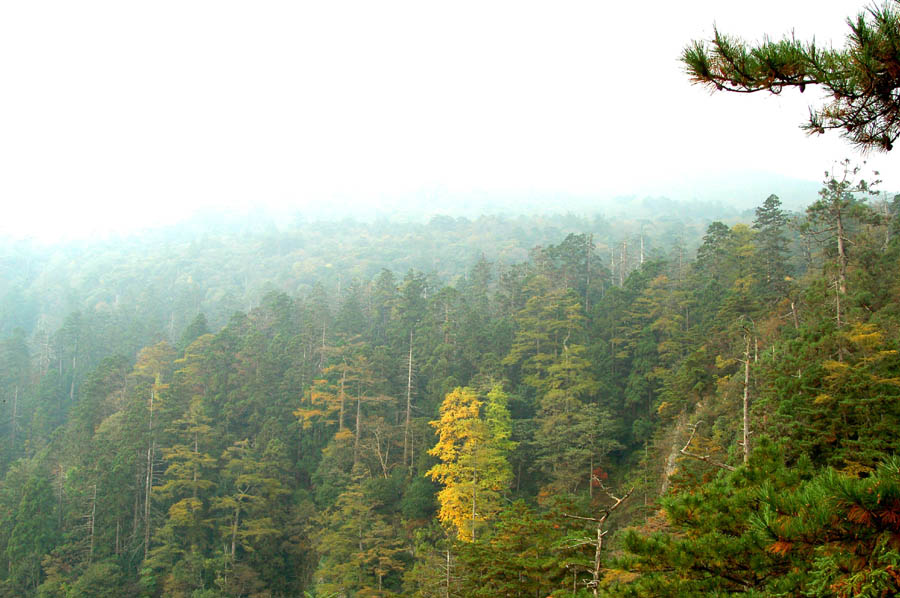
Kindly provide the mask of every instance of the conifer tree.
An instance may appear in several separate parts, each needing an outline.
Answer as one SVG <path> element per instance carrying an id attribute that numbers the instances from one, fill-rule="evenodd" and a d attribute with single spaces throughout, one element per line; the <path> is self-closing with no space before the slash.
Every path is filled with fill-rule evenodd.
<path id="1" fill-rule="evenodd" d="M 845 48 L 836 50 L 788 37 L 776 41 L 768 38 L 754 46 L 715 30 L 712 41 L 693 41 L 682 53 L 682 60 L 692 81 L 716 91 L 722 90 L 743 93 L 766 91 L 776 94 L 794 86 L 802 92 L 809 86 L 821 86 L 829 99 L 824 106 L 810 110 L 809 122 L 803 128 L 810 133 L 823 133 L 827 130 L 835 130 L 852 143 L 864 149 L 891 150 L 900 132 L 900 106 L 897 101 L 897 91 L 900 86 L 900 16 L 896 1 L 890 0 L 878 6 L 874 5 L 848 22 L 850 29 Z"/>
<path id="2" fill-rule="evenodd" d="M 221 572 L 222 585 L 228 587 L 242 583 L 240 575 L 247 575 L 251 573 L 239 560 L 242 554 L 253 550 L 257 542 L 280 534 L 271 516 L 276 499 L 287 493 L 281 482 L 271 471 L 271 465 L 260 459 L 255 446 L 245 439 L 234 443 L 222 455 L 224 477 L 228 484 L 226 493 L 212 501 L 214 509 L 222 513 L 220 531 L 225 550 L 224 568 Z"/>
<path id="3" fill-rule="evenodd" d="M 318 592 L 326 596 L 335 595 L 368 596 L 372 598 L 385 598 L 398 595 L 387 587 L 386 578 L 402 570 L 403 564 L 400 558 L 402 543 L 390 521 L 379 509 L 372 496 L 367 494 L 365 487 L 366 478 L 358 465 L 355 470 L 353 483 L 341 494 L 334 506 L 323 515 L 323 528 L 318 538 L 317 550 L 322 556 L 316 575 L 316 587 Z"/>
<path id="4" fill-rule="evenodd" d="M 835 256 L 834 264 L 835 307 L 837 327 L 840 328 L 845 322 L 844 312 L 846 300 L 850 245 L 851 241 L 850 235 L 853 225 L 861 221 L 873 220 L 877 217 L 865 203 L 866 195 L 874 193 L 873 185 L 865 180 L 857 178 L 861 168 L 850 165 L 849 160 L 843 160 L 837 172 L 827 173 L 823 188 L 820 192 L 820 199 L 807 207 L 807 214 L 817 233 L 825 238 L 829 250 Z"/>
<path id="5" fill-rule="evenodd" d="M 760 271 L 759 279 L 763 284 L 767 295 L 778 297 L 784 294 L 787 286 L 786 281 L 789 272 L 787 263 L 788 241 L 785 233 L 788 221 L 787 216 L 782 208 L 780 199 L 772 193 L 766 199 L 762 205 L 756 208 L 753 229 L 759 232 L 756 239 L 757 251 L 757 266 Z"/>

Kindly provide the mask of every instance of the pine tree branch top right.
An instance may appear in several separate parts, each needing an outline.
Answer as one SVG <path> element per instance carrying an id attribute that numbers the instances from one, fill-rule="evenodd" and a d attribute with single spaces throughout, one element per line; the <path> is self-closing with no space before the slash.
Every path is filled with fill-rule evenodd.
<path id="1" fill-rule="evenodd" d="M 763 91 L 778 94 L 790 86 L 804 92 L 807 86 L 820 86 L 827 94 L 823 104 L 810 107 L 809 119 L 802 127 L 810 134 L 821 134 L 828 130 L 838 130 L 844 138 L 862 150 L 890 151 L 900 134 L 900 0 L 893 0 L 870 8 L 847 21 L 849 30 L 843 49 L 824 48 L 811 41 L 800 41 L 791 36 L 776 41 L 766 37 L 760 44 L 752 44 L 714 29 L 713 39 L 692 41 L 683 51 L 681 59 L 691 80 L 712 90 L 751 93 Z"/>

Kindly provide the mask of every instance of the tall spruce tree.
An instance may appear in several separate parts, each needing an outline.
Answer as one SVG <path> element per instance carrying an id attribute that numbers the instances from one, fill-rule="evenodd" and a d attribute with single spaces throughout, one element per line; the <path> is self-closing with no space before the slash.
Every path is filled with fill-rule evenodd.
<path id="1" fill-rule="evenodd" d="M 788 221 L 786 213 L 781 207 L 781 201 L 776 195 L 770 194 L 762 205 L 756 208 L 753 229 L 757 231 L 756 244 L 756 267 L 758 271 L 758 278 L 766 297 L 773 299 L 780 299 L 787 290 L 787 280 L 789 273 L 787 261 L 788 249 L 788 239 L 786 235 L 786 230 Z"/>

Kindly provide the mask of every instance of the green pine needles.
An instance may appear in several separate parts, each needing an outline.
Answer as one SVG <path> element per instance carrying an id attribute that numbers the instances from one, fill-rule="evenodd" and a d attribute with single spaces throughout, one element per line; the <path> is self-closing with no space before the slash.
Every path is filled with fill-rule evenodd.
<path id="1" fill-rule="evenodd" d="M 823 133 L 827 130 L 837 130 L 853 144 L 863 149 L 891 150 L 900 132 L 900 13 L 896 0 L 878 7 L 874 6 L 848 22 L 850 29 L 845 48 L 838 50 L 820 47 L 814 42 L 803 42 L 790 37 L 776 41 L 766 38 L 756 46 L 715 30 L 711 41 L 692 41 L 684 50 L 681 59 L 691 80 L 715 90 L 748 93 L 766 91 L 777 94 L 787 87 L 797 87 L 802 93 L 808 85 L 820 85 L 831 97 L 823 106 L 810 109 L 809 121 L 802 127 L 810 133 Z"/>

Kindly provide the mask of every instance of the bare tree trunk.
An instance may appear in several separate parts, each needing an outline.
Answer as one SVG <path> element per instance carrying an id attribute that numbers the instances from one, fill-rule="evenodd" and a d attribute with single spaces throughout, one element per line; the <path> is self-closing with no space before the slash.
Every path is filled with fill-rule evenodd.
<path id="1" fill-rule="evenodd" d="M 94 549 L 95 527 L 97 485 L 95 483 L 93 487 L 92 506 L 91 511 L 89 528 L 90 538 L 88 564 L 92 564 Z"/>
<path id="2" fill-rule="evenodd" d="M 645 260 L 644 249 L 644 244 L 643 225 L 641 226 L 640 237 L 640 264 L 642 265 L 643 264 Z"/>
<path id="3" fill-rule="evenodd" d="M 588 240 L 586 255 L 586 277 L 585 300 L 585 312 L 590 313 L 590 296 L 591 274 L 591 265 L 590 261 L 593 245 L 593 234 L 590 234 Z"/>
<path id="4" fill-rule="evenodd" d="M 596 540 L 594 562 L 594 567 L 592 573 L 592 586 L 593 596 L 597 598 L 598 594 L 598 589 L 600 577 L 601 556 L 602 548 L 602 540 L 605 533 L 602 529 L 602 524 L 597 524 L 596 531 Z"/>
<path id="5" fill-rule="evenodd" d="M 446 556 L 445 579 L 445 598 L 449 598 L 450 594 L 451 576 L 451 554 L 449 546 L 446 549 Z"/>
<path id="6" fill-rule="evenodd" d="M 839 330 L 842 326 L 841 297 L 843 293 L 840 289 L 840 281 L 837 281 L 835 285 L 836 292 L 835 296 L 836 308 L 836 325 Z"/>
<path id="7" fill-rule="evenodd" d="M 354 465 L 358 462 L 360 433 L 361 413 L 361 399 L 360 390 L 358 384 L 357 395 L 357 402 L 355 426 L 354 449 Z"/>
<path id="8" fill-rule="evenodd" d="M 574 519 L 593 522 L 596 527 L 596 540 L 589 543 L 594 545 L 595 551 L 593 565 L 591 572 L 593 578 L 586 584 L 592 589 L 592 593 L 595 598 L 599 595 L 599 585 L 601 574 L 603 537 L 608 533 L 608 530 L 604 529 L 605 523 L 613 512 L 623 504 L 630 496 L 634 492 L 634 487 L 621 497 L 614 496 L 606 487 L 601 484 L 601 487 L 614 502 L 614 504 L 602 510 L 599 518 L 577 516 L 563 513 L 563 516 Z"/>
<path id="9" fill-rule="evenodd" d="M 404 468 L 407 464 L 407 460 L 409 443 L 409 430 L 411 415 L 411 397 L 412 375 L 413 353 L 413 333 L 411 329 L 410 333 L 408 363 L 408 370 L 406 394 L 406 412 L 404 430 L 404 443 L 403 462 Z"/>
<path id="10" fill-rule="evenodd" d="M 133 510 L 133 522 L 131 536 L 132 541 L 137 536 L 139 525 L 141 508 L 140 507 L 140 496 L 142 488 L 141 472 L 138 469 L 135 473 L 134 507 Z"/>
<path id="11" fill-rule="evenodd" d="M 612 241 L 610 240 L 609 250 L 610 256 L 609 255 L 610 263 L 610 276 L 611 284 L 616 285 L 616 266 Z"/>
<path id="12" fill-rule="evenodd" d="M 472 478 L 472 541 L 475 542 L 476 538 L 476 520 L 477 512 L 476 508 L 477 490 L 477 462 L 474 463 Z M 473 441 L 473 454 L 477 449 L 477 443 Z"/>
<path id="13" fill-rule="evenodd" d="M 235 510 L 232 526 L 230 556 L 230 560 L 233 567 L 235 561 L 236 547 L 236 538 L 239 525 L 240 507 L 240 501 L 238 501 Z"/>
<path id="14" fill-rule="evenodd" d="M 153 475 L 153 454 L 154 444 L 152 439 L 147 451 L 147 470 L 145 484 L 144 524 L 144 537 L 143 541 L 144 559 L 146 560 L 149 551 L 150 529 L 151 499 Z"/>
<path id="15" fill-rule="evenodd" d="M 389 476 L 389 470 L 388 466 L 390 447 L 390 442 L 388 441 L 384 452 L 382 452 L 380 442 L 380 435 L 378 426 L 373 426 L 373 432 L 375 439 L 375 448 L 377 457 L 383 473 L 383 477 L 388 480 Z"/>
<path id="16" fill-rule="evenodd" d="M 342 371 L 340 382 L 340 400 L 339 423 L 339 431 L 343 431 L 344 427 L 345 399 L 345 390 L 346 368 L 346 362 L 344 362 L 344 367 Z"/>
<path id="17" fill-rule="evenodd" d="M 749 438 L 750 434 L 749 399 L 749 381 L 750 359 L 750 336 L 746 335 L 746 345 L 744 355 L 744 375 L 743 398 L 743 463 L 749 462 L 750 446 Z"/>
<path id="18" fill-rule="evenodd" d="M 841 213 L 838 211 L 836 220 L 837 234 L 838 262 L 838 279 L 839 291 L 841 295 L 846 295 L 846 282 L 847 258 L 845 248 L 844 226 Z"/>
<path id="19" fill-rule="evenodd" d="M 12 412 L 11 429 L 11 445 L 12 453 L 15 454 L 16 440 L 17 422 L 16 424 L 17 416 L 17 406 L 18 392 L 19 388 L 17 383 L 14 390 L 14 396 Z"/>
<path id="20" fill-rule="evenodd" d="M 146 561 L 149 551 L 150 529 L 151 498 L 153 479 L 153 455 L 154 449 L 153 426 L 153 414 L 155 395 L 155 388 L 151 387 L 149 411 L 149 421 L 148 425 L 149 437 L 147 453 L 146 475 L 145 484 L 144 527 L 144 539 L 143 543 L 144 553 L 144 558 Z"/>

